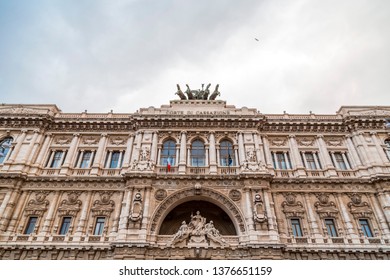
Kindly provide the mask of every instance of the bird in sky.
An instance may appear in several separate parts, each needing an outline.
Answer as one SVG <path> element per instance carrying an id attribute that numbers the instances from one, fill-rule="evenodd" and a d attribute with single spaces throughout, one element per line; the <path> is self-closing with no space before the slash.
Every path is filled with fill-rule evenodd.
<path id="1" fill-rule="evenodd" d="M 257 41 L 259 41 L 259 39 L 255 38 L 253 38 Z"/>

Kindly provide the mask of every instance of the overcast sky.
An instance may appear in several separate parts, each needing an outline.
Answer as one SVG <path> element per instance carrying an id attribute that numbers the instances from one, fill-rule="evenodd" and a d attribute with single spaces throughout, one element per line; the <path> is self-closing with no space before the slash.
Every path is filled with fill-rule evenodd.
<path id="1" fill-rule="evenodd" d="M 290 113 L 333 113 L 343 105 L 390 105 L 390 1 L 362 0 L 319 0 L 273 1 L 247 0 L 165 0 L 156 1 L 138 0 L 94 0 L 88 1 L 72 0 L 0 0 L 0 103 L 54 103 L 65 112 L 107 112 L 112 109 L 116 112 L 134 112 L 139 108 L 167 104 L 175 98 L 176 84 L 180 84 L 184 91 L 186 82 L 193 89 L 199 89 L 202 83 L 215 85 L 220 83 L 221 98 L 231 105 L 253 107 L 264 113 L 281 113 L 285 110 Z"/>

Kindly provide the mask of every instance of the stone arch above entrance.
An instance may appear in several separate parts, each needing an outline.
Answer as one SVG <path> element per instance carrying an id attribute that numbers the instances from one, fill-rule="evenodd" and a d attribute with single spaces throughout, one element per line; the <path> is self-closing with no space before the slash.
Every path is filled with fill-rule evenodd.
<path id="1" fill-rule="evenodd" d="M 223 194 L 209 188 L 197 188 L 193 187 L 180 190 L 167 197 L 156 209 L 152 217 L 150 230 L 152 234 L 157 234 L 160 230 L 162 224 L 167 215 L 176 207 L 184 203 L 191 201 L 204 201 L 213 204 L 224 211 L 231 220 L 235 228 L 236 234 L 239 235 L 247 231 L 246 229 L 243 216 L 239 208 L 227 197 Z M 202 215 L 207 214 L 202 212 L 202 209 L 190 209 L 194 211 L 201 210 Z"/>

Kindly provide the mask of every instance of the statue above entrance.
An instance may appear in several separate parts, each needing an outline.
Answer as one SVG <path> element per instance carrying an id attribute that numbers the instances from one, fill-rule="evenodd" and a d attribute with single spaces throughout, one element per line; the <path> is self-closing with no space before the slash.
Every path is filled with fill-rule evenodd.
<path id="1" fill-rule="evenodd" d="M 171 240 L 170 245 L 174 245 L 186 241 L 187 246 L 195 246 L 210 245 L 217 244 L 225 246 L 227 245 L 226 241 L 223 239 L 219 231 L 215 227 L 212 220 L 206 224 L 206 218 L 201 216 L 198 210 L 195 215 L 191 214 L 191 220 L 188 226 L 184 220 L 176 233 Z"/>
<path id="2" fill-rule="evenodd" d="M 216 85 L 214 92 L 210 95 L 210 91 L 209 89 L 211 85 L 210 82 L 206 87 L 204 90 L 204 84 L 202 84 L 202 89 L 195 90 L 191 90 L 188 84 L 186 84 L 187 90 L 183 93 L 178 83 L 177 86 L 177 91 L 175 94 L 179 96 L 181 100 L 215 100 L 218 95 L 219 97 L 220 93 L 218 90 L 219 86 L 219 84 Z"/>

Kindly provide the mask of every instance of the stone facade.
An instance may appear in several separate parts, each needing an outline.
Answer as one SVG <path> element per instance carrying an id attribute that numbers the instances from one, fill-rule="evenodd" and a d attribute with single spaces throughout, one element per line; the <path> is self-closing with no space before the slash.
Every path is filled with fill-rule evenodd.
<path id="1" fill-rule="evenodd" d="M 390 135 L 384 124 L 384 119 L 390 115 L 390 107 L 343 107 L 335 114 L 323 115 L 262 114 L 257 109 L 237 108 L 220 100 L 182 99 L 157 108 L 144 108 L 132 114 L 119 114 L 63 113 L 54 105 L 0 105 L 0 259 L 390 259 Z"/>

